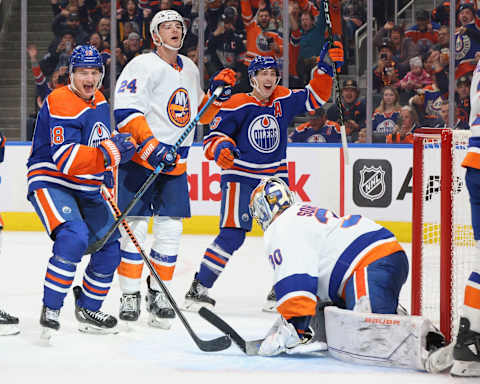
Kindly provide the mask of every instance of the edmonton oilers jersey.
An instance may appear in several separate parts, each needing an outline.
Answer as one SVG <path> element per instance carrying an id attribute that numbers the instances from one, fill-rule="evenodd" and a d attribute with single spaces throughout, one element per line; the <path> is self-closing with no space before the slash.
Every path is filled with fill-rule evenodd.
<path id="1" fill-rule="evenodd" d="M 372 128 L 373 132 L 388 134 L 392 133 L 399 119 L 400 115 L 400 111 L 395 111 L 390 113 L 384 112 L 374 112 L 372 120 Z"/>
<path id="2" fill-rule="evenodd" d="M 309 88 L 294 91 L 278 85 L 268 103 L 263 105 L 253 96 L 243 93 L 233 95 L 229 101 L 223 103 L 222 107 L 210 125 L 210 132 L 204 139 L 204 150 L 216 139 L 223 136 L 232 138 L 240 151 L 240 157 L 234 160 L 233 168 L 221 171 L 221 182 L 245 182 L 255 186 L 260 179 L 266 176 L 276 176 L 284 178 L 288 178 L 286 154 L 288 125 L 297 114 L 305 113 L 310 108 L 310 92 Z"/>
<path id="3" fill-rule="evenodd" d="M 109 106 L 102 93 L 97 91 L 93 100 L 88 102 L 77 96 L 69 87 L 65 86 L 54 90 L 46 99 L 38 115 L 32 145 L 31 153 L 27 163 L 28 169 L 28 191 L 54 186 L 60 186 L 74 190 L 89 193 L 93 192 L 98 193 L 103 180 L 104 165 L 102 152 L 96 149 L 100 142 L 110 137 L 110 117 Z"/>

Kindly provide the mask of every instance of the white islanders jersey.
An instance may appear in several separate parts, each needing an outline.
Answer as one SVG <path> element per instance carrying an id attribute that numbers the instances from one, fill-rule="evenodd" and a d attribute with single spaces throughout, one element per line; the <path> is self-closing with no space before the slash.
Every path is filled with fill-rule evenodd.
<path id="1" fill-rule="evenodd" d="M 119 129 L 141 114 L 143 114 L 155 138 L 165 144 L 173 145 L 190 122 L 194 119 L 198 112 L 198 107 L 202 100 L 204 93 L 200 86 L 200 80 L 199 71 L 193 61 L 182 55 L 177 55 L 182 68 L 180 71 L 171 66 L 155 53 L 151 52 L 137 56 L 124 68 L 116 84 L 114 107 L 115 111 L 124 110 L 120 119 L 116 116 Z M 193 143 L 194 129 L 184 142 L 182 146 L 189 146 Z"/>
<path id="2" fill-rule="evenodd" d="M 296 203 L 287 209 L 270 224 L 264 235 L 265 251 L 274 269 L 274 283 L 277 296 L 277 309 L 287 319 L 297 316 L 306 316 L 315 314 L 315 308 L 317 297 L 322 301 L 332 301 L 338 305 L 343 305 L 343 289 L 348 279 L 358 267 L 365 265 L 403 249 L 391 232 L 366 217 L 359 215 L 353 215 L 338 217 L 331 211 L 305 204 Z"/>

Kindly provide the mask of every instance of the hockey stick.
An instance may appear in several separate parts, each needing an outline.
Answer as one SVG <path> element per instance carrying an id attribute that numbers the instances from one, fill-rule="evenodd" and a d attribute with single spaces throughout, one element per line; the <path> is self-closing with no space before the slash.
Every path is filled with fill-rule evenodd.
<path id="1" fill-rule="evenodd" d="M 224 333 L 247 355 L 257 355 L 261 344 L 265 340 L 262 339 L 247 341 L 243 338 L 227 323 L 212 311 L 205 307 L 201 307 L 199 311 L 199 315 L 206 320 L 211 324 Z"/>
<path id="2" fill-rule="evenodd" d="M 220 351 L 229 348 L 231 344 L 231 340 L 229 336 L 222 336 L 212 340 L 203 340 L 198 337 L 178 307 L 174 299 L 161 279 L 131 230 L 126 220 L 122 220 L 121 223 L 128 236 L 142 257 L 144 262 L 148 267 L 152 275 L 159 285 L 166 296 L 170 304 L 177 315 L 200 350 L 210 352 Z M 121 216 L 121 212 L 107 189 L 103 184 L 102 187 L 102 192 L 105 198 L 112 208 L 117 218 Z"/>
<path id="3" fill-rule="evenodd" d="M 86 251 L 86 254 L 90 254 L 95 252 L 102 248 L 121 223 L 127 216 L 146 191 L 152 184 L 163 169 L 165 165 L 161 162 L 147 179 L 134 196 L 126 208 L 116 220 L 104 236 L 89 246 Z M 176 156 L 176 151 L 191 132 L 196 126 L 196 125 L 210 105 L 219 97 L 223 90 L 223 86 L 218 86 L 197 115 L 189 124 L 169 151 L 166 156 Z"/>
<path id="4" fill-rule="evenodd" d="M 200 316 L 232 339 L 232 341 L 248 356 L 257 355 L 261 345 L 265 338 L 255 340 L 247 341 L 242 337 L 227 323 L 216 314 L 205 307 L 201 307 L 199 311 Z M 314 332 L 314 337 L 308 345 L 308 351 L 304 348 L 304 352 L 325 351 L 327 338 L 326 337 L 324 310 L 327 306 L 334 305 L 330 302 L 321 302 L 319 301 L 316 306 L 316 314 L 312 318 L 310 322 L 310 327 Z"/>
<path id="5" fill-rule="evenodd" d="M 341 101 L 341 92 L 336 65 L 332 62 L 333 76 L 333 80 L 335 88 L 336 98 L 335 102 L 338 110 L 340 122 L 341 136 L 342 146 L 344 153 L 344 160 L 345 164 L 349 164 L 348 148 L 347 141 L 345 125 L 344 120 L 343 109 Z M 327 29 L 327 39 L 330 47 L 334 46 L 333 41 L 332 22 L 331 22 L 329 6 L 329 0 L 322 0 L 324 9 L 325 20 Z"/>

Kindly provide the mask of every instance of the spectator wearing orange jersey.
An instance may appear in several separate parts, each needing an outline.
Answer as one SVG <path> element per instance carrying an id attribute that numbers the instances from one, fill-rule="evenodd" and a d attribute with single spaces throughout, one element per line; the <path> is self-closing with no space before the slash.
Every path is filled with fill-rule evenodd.
<path id="1" fill-rule="evenodd" d="M 397 125 L 392 133 L 386 136 L 386 143 L 409 144 L 413 144 L 413 133 L 415 129 L 419 126 L 419 123 L 417 114 L 413 108 L 409 106 L 405 106 L 401 108 L 399 120 Z"/>
<path id="2" fill-rule="evenodd" d="M 283 40 L 277 32 L 268 30 L 271 19 L 271 12 L 268 8 L 259 9 L 254 17 L 250 0 L 241 0 L 241 8 L 243 21 L 245 26 L 247 45 L 247 49 L 244 61 L 244 64 L 248 66 L 249 64 L 255 56 L 271 56 L 275 58 L 280 58 L 283 54 Z"/>
<path id="3" fill-rule="evenodd" d="M 415 43 L 420 44 L 432 45 L 437 43 L 438 39 L 438 33 L 440 26 L 437 22 L 430 22 L 429 14 L 425 9 L 421 9 L 416 12 L 416 24 L 412 26 L 406 31 L 405 36 L 411 38 Z M 423 40 L 427 40 L 427 43 L 423 42 Z"/>

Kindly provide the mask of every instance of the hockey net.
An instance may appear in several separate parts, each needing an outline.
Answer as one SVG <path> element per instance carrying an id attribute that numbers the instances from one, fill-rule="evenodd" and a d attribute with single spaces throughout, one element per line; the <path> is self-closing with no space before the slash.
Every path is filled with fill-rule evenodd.
<path id="1" fill-rule="evenodd" d="M 415 315 L 422 315 L 432 320 L 441 330 L 449 341 L 456 333 L 459 317 L 459 311 L 463 302 L 464 285 L 472 266 L 475 250 L 475 243 L 472 230 L 469 197 L 465 182 L 465 169 L 460 166 L 468 147 L 469 131 L 455 131 L 448 129 L 420 129 L 414 133 L 413 170 L 412 256 L 412 291 L 411 312 Z"/>

